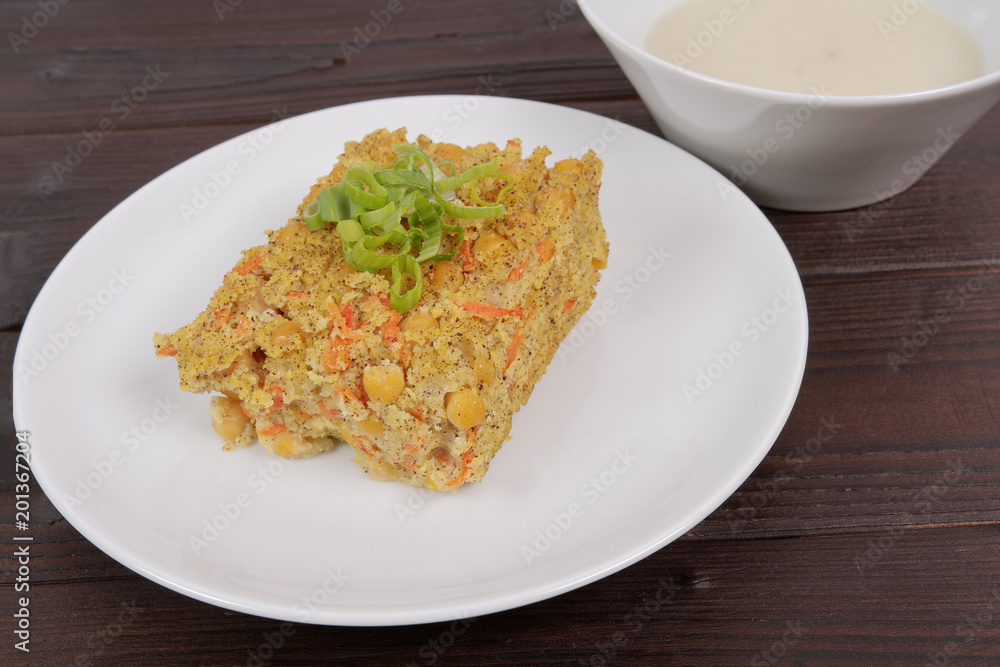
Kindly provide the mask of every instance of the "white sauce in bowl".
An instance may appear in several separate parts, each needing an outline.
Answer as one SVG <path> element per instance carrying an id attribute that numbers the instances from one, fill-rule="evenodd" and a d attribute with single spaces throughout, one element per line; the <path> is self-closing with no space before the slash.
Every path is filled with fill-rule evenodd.
<path id="1" fill-rule="evenodd" d="M 975 78 L 985 73 L 984 59 L 976 42 L 955 20 L 918 0 L 689 0 L 669 10 L 649 31 L 644 48 L 655 56 L 703 75 L 755 87 L 789 92 L 843 95 L 875 95 L 904 93 L 935 89 Z"/>

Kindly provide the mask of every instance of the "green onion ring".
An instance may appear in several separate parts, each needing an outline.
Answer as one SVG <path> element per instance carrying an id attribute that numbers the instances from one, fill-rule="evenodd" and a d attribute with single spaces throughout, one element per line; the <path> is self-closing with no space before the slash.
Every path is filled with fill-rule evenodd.
<path id="1" fill-rule="evenodd" d="M 336 229 L 343 242 L 346 244 L 352 245 L 365 237 L 364 231 L 359 222 L 352 219 L 347 219 L 339 222 Z"/>
<path id="2" fill-rule="evenodd" d="M 307 227 L 309 229 L 314 231 L 322 228 L 328 222 L 322 219 L 320 212 L 320 206 L 318 201 L 314 200 L 303 210 L 303 220 Z"/>
<path id="3" fill-rule="evenodd" d="M 499 216 L 505 212 L 505 207 L 501 204 L 486 206 L 470 206 L 455 204 L 438 196 L 438 202 L 442 207 L 447 215 L 457 219 L 479 219 Z"/>
<path id="4" fill-rule="evenodd" d="M 410 255 L 405 255 L 392 265 L 392 274 L 393 280 L 389 293 L 389 303 L 397 312 L 404 313 L 416 306 L 422 293 L 422 272 L 417 261 Z M 400 293 L 404 275 L 410 275 L 414 281 L 414 286 L 404 294 Z"/>
<path id="5" fill-rule="evenodd" d="M 352 245 L 345 257 L 348 264 L 356 270 L 374 273 L 392 265 L 401 258 L 410 257 L 409 253 L 410 243 L 409 238 L 404 235 L 390 233 L 379 237 L 366 236 Z M 400 235 L 402 243 L 401 251 L 397 254 L 391 255 L 384 255 L 373 250 L 387 243 L 395 243 L 387 238 Z"/>
<path id="6" fill-rule="evenodd" d="M 472 184 L 471 189 L 472 198 L 476 204 L 486 207 L 496 204 L 508 190 L 512 187 L 513 179 L 510 175 L 499 173 L 494 173 L 490 174 L 486 174 L 477 178 Z M 480 197 L 478 193 L 478 184 L 484 178 L 490 178 L 492 177 L 506 182 L 506 184 L 498 193 L 494 202 L 487 202 Z"/>
<path id="7" fill-rule="evenodd" d="M 328 222 L 338 222 L 342 220 L 356 217 L 366 210 L 353 202 L 344 192 L 343 183 L 337 183 L 321 191 L 317 197 L 319 203 L 321 217 Z"/>
<path id="8" fill-rule="evenodd" d="M 436 183 L 438 191 L 445 192 L 456 190 L 466 183 L 475 180 L 477 181 L 482 178 L 489 175 L 500 176 L 494 172 L 498 169 L 496 162 L 489 162 L 471 167 L 462 173 L 440 179 Z"/>

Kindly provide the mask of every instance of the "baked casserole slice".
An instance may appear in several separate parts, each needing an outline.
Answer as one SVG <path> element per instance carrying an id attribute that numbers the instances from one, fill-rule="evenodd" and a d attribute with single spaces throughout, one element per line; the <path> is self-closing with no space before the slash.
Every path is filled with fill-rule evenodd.
<path id="1" fill-rule="evenodd" d="M 591 304 L 608 249 L 597 205 L 602 165 L 593 152 L 546 167 L 548 149 L 541 147 L 524 157 L 519 140 L 464 148 L 420 138 L 407 145 L 405 129 L 375 131 L 359 142 L 349 142 L 334 169 L 315 184 L 285 227 L 267 232 L 267 244 L 246 250 L 196 320 L 171 334 L 154 334 L 156 355 L 175 357 L 183 391 L 214 393 L 208 414 L 226 449 L 258 442 L 276 456 L 309 458 L 346 441 L 354 450 L 354 460 L 375 480 L 396 480 L 437 491 L 449 491 L 481 478 L 510 431 L 513 414 L 525 403 L 565 336 Z M 414 206 L 403 196 L 397 212 L 392 231 L 375 225 L 363 245 L 355 234 L 376 215 L 354 216 L 363 222 L 318 222 L 318 210 L 330 210 L 329 192 L 353 182 L 353 197 L 381 205 L 385 189 L 403 191 L 410 178 L 395 168 L 405 152 L 413 169 L 443 184 L 459 173 L 478 175 L 435 200 L 433 196 Z M 354 180 L 360 168 L 382 181 Z M 426 221 L 436 212 L 437 234 Z M 427 251 L 432 236 L 437 246 Z"/>

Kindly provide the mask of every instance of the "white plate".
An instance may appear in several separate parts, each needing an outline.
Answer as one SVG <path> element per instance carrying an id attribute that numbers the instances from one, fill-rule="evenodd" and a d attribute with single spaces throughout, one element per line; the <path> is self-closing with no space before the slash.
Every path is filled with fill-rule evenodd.
<path id="1" fill-rule="evenodd" d="M 652 135 L 597 115 L 535 102 L 503 98 L 430 96 L 372 101 L 309 113 L 235 138 L 184 162 L 140 189 L 94 226 L 68 254 L 45 284 L 24 325 L 15 358 L 14 415 L 18 429 L 30 431 L 33 475 L 60 512 L 91 542 L 127 567 L 177 592 L 229 609 L 284 620 L 336 625 L 410 624 L 469 617 L 531 603 L 583 586 L 632 564 L 680 536 L 713 511 L 747 478 L 772 445 L 792 408 L 804 370 L 809 329 L 801 284 L 787 249 L 762 213 L 709 166 Z M 591 311 L 563 344 L 482 483 L 445 496 L 419 492 L 402 484 L 373 482 L 352 462 L 346 447 L 312 460 L 283 462 L 258 447 L 223 453 L 206 414 L 208 398 L 180 392 L 174 362 L 153 357 L 152 332 L 174 330 L 199 313 L 241 249 L 263 242 L 262 230 L 282 225 L 315 178 L 329 170 L 345 143 L 377 128 L 401 126 L 461 145 L 521 137 L 526 149 L 546 143 L 558 158 L 593 146 L 605 163 L 601 206 L 612 252 Z"/>

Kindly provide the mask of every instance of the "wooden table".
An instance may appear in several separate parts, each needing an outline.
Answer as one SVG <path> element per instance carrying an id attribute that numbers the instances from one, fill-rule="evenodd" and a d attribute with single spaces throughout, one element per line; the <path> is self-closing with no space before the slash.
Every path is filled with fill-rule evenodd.
<path id="1" fill-rule="evenodd" d="M 31 481 L 30 654 L 13 650 L 18 602 L 13 516 L 15 434 L 9 420 L 1 425 L 8 458 L 1 473 L 3 499 L 0 663 L 64 665 L 396 664 L 836 665 L 1000 665 L 1000 278 L 1000 106 L 968 133 L 915 187 L 881 206 L 820 215 L 767 211 L 803 276 L 811 327 L 807 368 L 796 407 L 771 452 L 734 496 L 686 536 L 620 573 L 557 598 L 463 623 L 365 629 L 296 625 L 234 613 L 178 595 L 133 573 L 80 537 Z M 0 399 L 9 415 L 12 360 L 22 322 L 46 277 L 82 234 L 139 186 L 194 154 L 272 120 L 274 108 L 292 115 L 360 100 L 425 93 L 481 93 L 538 100 L 594 111 L 658 134 L 646 109 L 571 0 L 438 2 L 408 0 L 267 2 L 260 0 L 109 1 L 0 1 L 0 24 L 7 35 L 0 60 Z M 94 147 L 74 166 L 66 150 L 88 137 Z"/>

